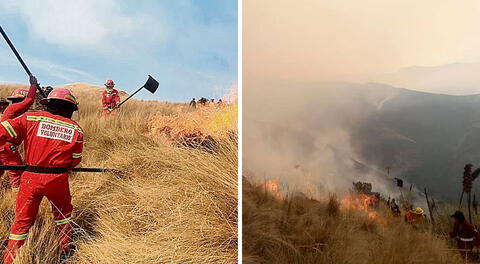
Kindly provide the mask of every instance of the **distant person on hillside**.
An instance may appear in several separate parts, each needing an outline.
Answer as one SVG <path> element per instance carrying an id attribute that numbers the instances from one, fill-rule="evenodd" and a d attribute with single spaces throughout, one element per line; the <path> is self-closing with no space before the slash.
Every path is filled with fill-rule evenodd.
<path id="1" fill-rule="evenodd" d="M 455 238 L 457 241 L 457 249 L 463 249 L 472 250 L 475 244 L 479 244 L 479 234 L 475 227 L 465 219 L 463 212 L 457 211 L 450 217 L 454 219 L 453 231 L 449 233 L 451 238 Z M 461 251 L 462 255 L 465 254 Z"/>
<path id="2" fill-rule="evenodd" d="M 3 114 L 5 110 L 9 105 L 9 102 L 4 98 L 0 98 L 0 113 Z"/>
<path id="3" fill-rule="evenodd" d="M 405 214 L 405 221 L 415 227 L 419 227 L 425 223 L 426 221 L 426 217 L 422 208 L 418 207 L 414 210 L 410 210 L 412 209 L 407 210 Z"/>
<path id="4" fill-rule="evenodd" d="M 3 121 L 0 126 L 0 145 L 9 142 L 24 143 L 26 168 L 22 176 L 16 202 L 15 217 L 9 237 L 8 245 L 4 255 L 4 264 L 11 264 L 14 260 L 17 251 L 24 244 L 29 232 L 30 227 L 34 224 L 43 196 L 47 197 L 52 207 L 56 232 L 58 236 L 60 248 L 62 252 L 62 258 L 66 258 L 71 253 L 72 241 L 72 205 L 68 179 L 69 171 L 79 164 L 82 158 L 83 142 L 83 132 L 79 125 L 71 119 L 73 112 L 78 109 L 78 103 L 70 90 L 63 88 L 56 88 L 41 102 L 47 106 L 47 111 L 36 111 L 28 112 L 16 118 Z"/>
<path id="5" fill-rule="evenodd" d="M 117 107 L 117 105 L 120 101 L 120 98 L 116 89 L 114 89 L 115 83 L 111 80 L 107 80 L 104 85 L 105 85 L 106 89 L 107 90 L 102 93 L 102 99 L 103 111 L 102 116 L 105 118 L 109 116 L 114 116 L 114 111 Z"/>
<path id="6" fill-rule="evenodd" d="M 192 98 L 191 102 L 190 100 L 189 109 L 190 107 L 195 109 L 196 107 L 196 103 L 195 98 Z"/>
<path id="7" fill-rule="evenodd" d="M 392 199 L 390 203 L 390 206 L 393 216 L 398 217 L 402 216 L 401 215 L 401 212 L 399 207 L 396 203 L 395 199 Z"/>
<path id="8" fill-rule="evenodd" d="M 208 106 L 212 107 L 215 106 L 215 99 L 213 98 L 212 97 L 208 103 Z"/>
<path id="9" fill-rule="evenodd" d="M 30 86 L 29 90 L 20 88 L 15 90 L 8 99 L 13 103 L 4 110 L 1 120 L 3 122 L 9 119 L 13 119 L 25 113 L 34 103 L 38 82 L 34 76 L 30 76 Z M 22 165 L 23 163 L 19 150 L 19 142 L 11 140 L 0 146 L 0 162 L 4 165 Z M 22 171 L 16 170 L 8 171 L 8 174 L 11 188 L 15 192 L 17 192 L 20 184 L 20 178 L 22 174 Z"/>
<path id="10" fill-rule="evenodd" d="M 201 97 L 199 101 L 199 102 L 202 106 L 206 106 L 206 105 L 208 101 L 206 98 L 202 97 Z"/>
<path id="11" fill-rule="evenodd" d="M 219 99 L 217 103 L 218 108 L 219 107 L 223 106 L 223 102 L 222 99 Z"/>

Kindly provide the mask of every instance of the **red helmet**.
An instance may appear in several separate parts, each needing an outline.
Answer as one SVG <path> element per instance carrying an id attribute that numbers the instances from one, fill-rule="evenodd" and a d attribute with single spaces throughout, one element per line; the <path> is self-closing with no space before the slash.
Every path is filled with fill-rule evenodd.
<path id="1" fill-rule="evenodd" d="M 64 88 L 54 88 L 49 94 L 47 98 L 45 98 L 41 99 L 40 103 L 45 104 L 49 101 L 53 99 L 56 100 L 60 100 L 69 102 L 75 105 L 75 110 L 79 109 L 78 108 L 78 103 L 76 99 L 76 98 L 71 90 Z"/>
<path id="2" fill-rule="evenodd" d="M 114 81 L 112 80 L 107 80 L 104 85 L 107 87 L 114 87 L 115 85 Z"/>
<path id="3" fill-rule="evenodd" d="M 14 99 L 22 99 L 26 97 L 28 93 L 28 91 L 27 89 L 19 88 L 15 90 L 14 90 L 11 95 L 7 99 L 11 100 Z"/>

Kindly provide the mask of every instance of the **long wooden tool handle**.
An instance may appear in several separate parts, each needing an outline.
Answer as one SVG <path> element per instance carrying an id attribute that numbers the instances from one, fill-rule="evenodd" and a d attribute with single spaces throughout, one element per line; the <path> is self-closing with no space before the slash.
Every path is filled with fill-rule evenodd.
<path id="1" fill-rule="evenodd" d="M 25 63 L 12 43 L 1 26 L 0 27 L 0 32 L 3 37 L 18 60 L 24 69 L 26 73 L 30 76 L 32 75 L 31 71 L 30 71 Z M 47 97 L 43 90 L 41 89 L 39 85 L 36 85 L 37 89 L 44 98 L 46 98 Z"/>
<path id="2" fill-rule="evenodd" d="M 460 211 L 462 205 L 463 197 L 465 191 L 463 190 L 462 189 L 461 198 L 460 196 L 459 206 L 458 207 Z"/>
<path id="3" fill-rule="evenodd" d="M 119 107 L 132 97 L 142 89 L 145 87 L 142 87 L 140 88 L 132 94 L 125 99 L 120 103 L 119 104 L 118 106 L 117 104 L 117 108 Z"/>
<path id="4" fill-rule="evenodd" d="M 81 168 L 74 168 L 70 171 L 75 172 L 98 172 L 109 173 L 107 172 L 116 173 L 123 173 L 120 171 L 115 169 L 95 168 L 85 168 L 79 167 Z M 0 165 L 0 170 L 24 170 L 28 167 L 25 165 Z"/>
<path id="5" fill-rule="evenodd" d="M 121 171 L 114 169 L 96 168 L 75 168 L 71 170 L 74 172 L 104 172 L 120 173 Z"/>
<path id="6" fill-rule="evenodd" d="M 468 198 L 468 208 L 469 222 L 473 224 L 472 222 L 471 213 L 471 191 L 469 191 L 467 192 Z"/>
<path id="7" fill-rule="evenodd" d="M 425 198 L 426 196 L 427 205 L 429 212 L 432 223 L 432 226 L 435 227 L 435 222 L 433 214 L 433 210 L 430 204 L 430 202 L 428 196 L 427 190 L 428 189 L 424 188 Z"/>

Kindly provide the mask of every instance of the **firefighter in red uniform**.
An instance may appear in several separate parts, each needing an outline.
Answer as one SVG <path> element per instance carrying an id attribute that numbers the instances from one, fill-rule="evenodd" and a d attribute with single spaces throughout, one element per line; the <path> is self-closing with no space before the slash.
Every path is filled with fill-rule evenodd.
<path id="1" fill-rule="evenodd" d="M 114 116 L 114 112 L 113 112 L 116 108 L 118 103 L 120 102 L 120 98 L 116 89 L 114 89 L 115 83 L 111 80 L 107 80 L 105 84 L 107 90 L 102 93 L 102 99 L 103 111 L 102 116 L 105 118 L 110 115 L 113 117 Z"/>
<path id="2" fill-rule="evenodd" d="M 27 112 L 19 117 L 2 122 L 0 126 L 0 144 L 7 141 L 24 142 L 25 152 L 25 161 L 27 168 L 22 176 L 17 197 L 15 219 L 12 226 L 7 249 L 4 255 L 4 264 L 12 263 L 17 251 L 24 243 L 30 228 L 35 221 L 41 200 L 45 195 L 50 201 L 62 252 L 62 256 L 67 256 L 71 252 L 72 220 L 72 208 L 68 177 L 68 171 L 75 167 L 81 161 L 83 145 L 83 132 L 79 125 L 71 119 L 73 112 L 77 110 L 77 102 L 70 90 L 62 88 L 55 88 L 41 103 L 46 105 L 47 111 Z"/>
<path id="3" fill-rule="evenodd" d="M 9 105 L 9 102 L 4 98 L 0 98 L 0 114 L 2 114 L 2 116 L 5 110 Z M 0 175 L 3 175 L 4 174 L 4 170 L 0 170 Z M 1 159 L 0 161 L 1 163 Z"/>
<path id="4" fill-rule="evenodd" d="M 14 90 L 11 96 L 7 98 L 13 103 L 7 107 L 4 112 L 1 119 L 2 122 L 6 120 L 15 118 L 26 112 L 34 103 L 38 82 L 34 76 L 30 76 L 30 90 L 22 89 L 18 89 Z M 6 165 L 22 165 L 23 163 L 21 156 L 18 150 L 19 143 L 14 140 L 9 140 L 4 144 L 0 144 L 0 163 Z M 22 171 L 8 171 L 9 178 L 11 187 L 14 192 L 18 191 Z"/>
<path id="5" fill-rule="evenodd" d="M 450 232 L 450 237 L 457 239 L 457 248 L 464 250 L 469 250 L 467 256 L 471 258 L 471 250 L 473 249 L 474 245 L 479 243 L 479 233 L 473 225 L 468 222 L 465 218 L 464 214 L 460 211 L 456 211 L 451 217 L 455 220 L 452 232 Z M 464 255 L 464 252 L 459 252 L 463 255 Z"/>

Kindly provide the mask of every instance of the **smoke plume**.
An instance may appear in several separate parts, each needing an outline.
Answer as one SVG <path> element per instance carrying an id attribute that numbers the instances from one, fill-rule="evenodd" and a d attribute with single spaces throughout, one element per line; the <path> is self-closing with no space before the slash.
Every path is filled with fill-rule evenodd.
<path id="1" fill-rule="evenodd" d="M 296 193 L 300 192 L 309 197 L 320 198 L 330 193 L 346 194 L 352 187 L 352 182 L 362 181 L 372 183 L 374 191 L 379 191 L 384 198 L 400 196 L 400 190 L 395 186 L 394 175 L 388 175 L 386 169 L 364 162 L 365 158 L 359 155 L 352 143 L 352 134 L 356 127 L 362 124 L 369 115 L 369 111 L 378 111 L 385 102 L 391 97 L 395 90 L 377 89 L 374 85 L 366 99 L 364 89 L 361 93 L 356 85 L 333 83 L 300 83 L 281 81 L 267 81 L 247 78 L 243 86 L 248 87 L 244 93 L 244 155 L 244 166 L 251 180 L 260 183 L 266 180 L 275 179 L 279 180 L 283 192 Z M 366 103 L 372 107 L 365 107 Z M 417 194 L 415 188 L 412 193 Z"/>

